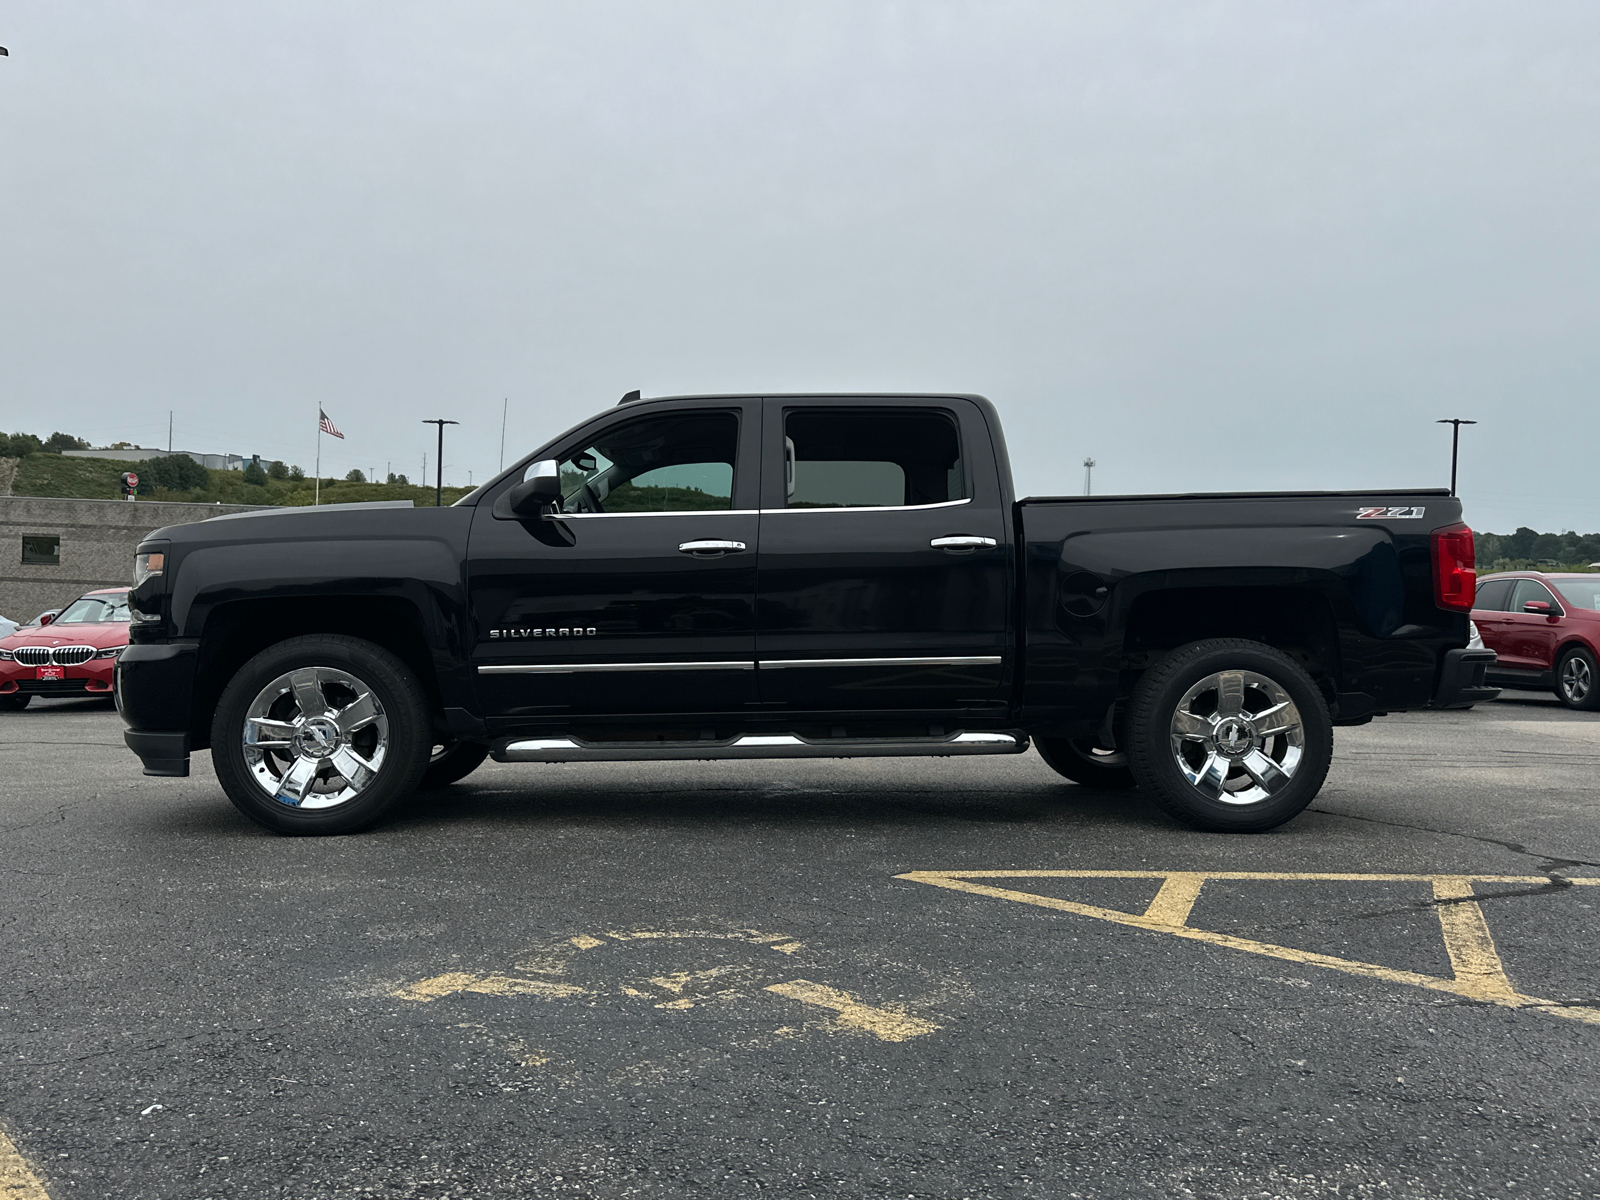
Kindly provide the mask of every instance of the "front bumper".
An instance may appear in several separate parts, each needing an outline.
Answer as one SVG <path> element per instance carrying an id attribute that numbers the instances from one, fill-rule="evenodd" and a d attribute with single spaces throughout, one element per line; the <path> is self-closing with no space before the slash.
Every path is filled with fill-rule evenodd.
<path id="1" fill-rule="evenodd" d="M 192 721 L 192 701 L 199 649 L 196 643 L 133 644 L 123 653 L 116 667 L 116 690 L 118 707 L 128 728 L 123 735 L 128 746 L 142 760 L 146 776 L 183 777 L 189 774 L 190 732 Z"/>
<path id="2" fill-rule="evenodd" d="M 1468 707 L 1474 704 L 1494 699 L 1500 694 L 1500 688 L 1486 685 L 1485 674 L 1498 660 L 1494 651 L 1485 649 L 1454 649 L 1446 652 L 1435 694 L 1430 703 L 1430 707 L 1443 709 Z"/>
<path id="3" fill-rule="evenodd" d="M 0 695 L 35 695 L 53 697 L 107 696 L 112 694 L 115 664 L 113 659 L 92 659 L 85 663 L 56 668 L 63 676 L 59 679 L 40 679 L 38 667 L 10 662 L 0 663 Z"/>

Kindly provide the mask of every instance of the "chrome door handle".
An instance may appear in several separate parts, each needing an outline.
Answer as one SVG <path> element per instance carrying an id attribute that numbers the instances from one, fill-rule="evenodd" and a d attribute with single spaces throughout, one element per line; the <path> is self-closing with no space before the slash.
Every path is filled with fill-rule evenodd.
<path id="1" fill-rule="evenodd" d="M 739 541 L 716 539 L 699 539 L 680 544 L 678 548 L 680 552 L 696 555 L 709 556 L 732 552 L 741 552 L 747 549 L 746 543 Z"/>
<path id="2" fill-rule="evenodd" d="M 995 538 L 971 535 L 953 535 L 932 539 L 930 543 L 930 547 L 953 551 L 971 551 L 980 548 L 993 547 L 998 544 Z"/>

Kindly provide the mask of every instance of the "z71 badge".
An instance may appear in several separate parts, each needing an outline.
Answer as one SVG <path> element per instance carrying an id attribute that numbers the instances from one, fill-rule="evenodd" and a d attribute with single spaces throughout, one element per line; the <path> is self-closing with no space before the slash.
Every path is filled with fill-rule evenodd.
<path id="1" fill-rule="evenodd" d="M 1361 509 L 1357 515 L 1357 519 L 1419 519 L 1425 516 L 1425 507 L 1420 505 L 1415 507 L 1374 507 Z"/>

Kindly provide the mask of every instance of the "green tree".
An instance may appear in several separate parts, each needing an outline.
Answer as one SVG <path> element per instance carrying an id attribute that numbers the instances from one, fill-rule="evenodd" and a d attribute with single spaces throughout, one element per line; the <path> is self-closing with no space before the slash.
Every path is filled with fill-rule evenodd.
<path id="1" fill-rule="evenodd" d="M 210 476 L 208 470 L 185 454 L 174 454 L 148 460 L 137 467 L 136 472 L 140 477 L 140 491 L 144 492 L 150 487 L 158 487 L 175 491 L 203 489 L 210 485 Z"/>
<path id="2" fill-rule="evenodd" d="M 1520 559 L 1531 557 L 1533 545 L 1539 536 L 1537 532 L 1527 527 L 1519 527 L 1515 533 L 1504 539 L 1504 550 L 1507 558 Z"/>
<path id="3" fill-rule="evenodd" d="M 296 465 L 289 467 L 287 477 L 292 481 L 303 481 L 306 477 L 303 469 Z"/>
<path id="4" fill-rule="evenodd" d="M 365 483 L 366 479 L 364 473 L 359 469 L 352 469 L 345 477 L 345 482 L 360 483 Z"/>
<path id="5" fill-rule="evenodd" d="M 51 434 L 43 443 L 43 451 L 50 453 L 59 453 L 63 450 L 80 450 L 92 448 L 88 442 L 57 430 Z"/>
<path id="6" fill-rule="evenodd" d="M 280 460 L 273 460 L 267 465 L 266 472 L 271 479 L 280 481 L 289 478 L 289 468 Z"/>
<path id="7" fill-rule="evenodd" d="M 34 435 L 20 432 L 9 435 L 0 434 L 0 457 L 24 458 L 31 454 L 41 452 L 44 444 Z"/>
<path id="8" fill-rule="evenodd" d="M 268 478 L 267 473 L 257 461 L 253 460 L 244 466 L 242 473 L 244 483 L 255 486 L 265 486 Z"/>
<path id="9" fill-rule="evenodd" d="M 1562 541 L 1559 535 L 1547 533 L 1537 535 L 1527 556 L 1537 560 L 1559 560 L 1562 556 Z"/>

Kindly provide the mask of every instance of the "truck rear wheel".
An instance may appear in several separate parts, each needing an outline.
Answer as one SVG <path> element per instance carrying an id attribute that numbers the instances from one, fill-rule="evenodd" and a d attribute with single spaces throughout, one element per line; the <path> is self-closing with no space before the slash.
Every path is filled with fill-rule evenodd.
<path id="1" fill-rule="evenodd" d="M 1109 789 L 1127 789 L 1137 786 L 1125 751 L 1104 749 L 1096 746 L 1092 738 L 1036 738 L 1032 740 L 1042 759 L 1060 775 L 1084 786 Z"/>
<path id="2" fill-rule="evenodd" d="M 1129 714 L 1130 765 L 1139 784 L 1165 812 L 1190 827 L 1226 832 L 1262 832 L 1288 821 L 1306 808 L 1322 786 L 1331 760 L 1333 727 L 1324 697 L 1306 672 L 1286 655 L 1266 645 L 1242 639 L 1210 639 L 1182 647 L 1145 672 L 1135 687 Z"/>
<path id="3" fill-rule="evenodd" d="M 256 655 L 238 671 L 221 696 L 212 725 L 212 759 L 224 791 L 243 814 L 267 828 L 283 834 L 336 834 L 353 832 L 375 823 L 397 802 L 415 790 L 429 761 L 434 741 L 420 682 L 396 656 L 369 642 L 338 634 L 290 638 Z"/>

